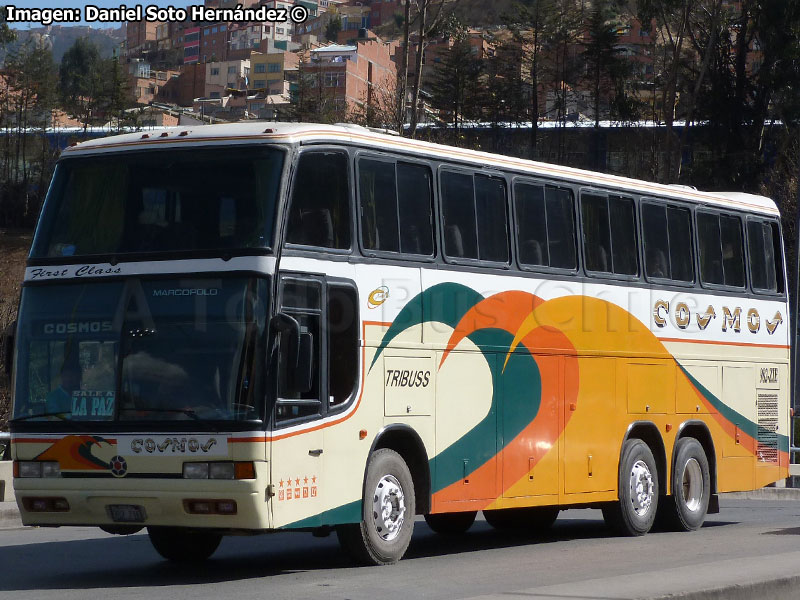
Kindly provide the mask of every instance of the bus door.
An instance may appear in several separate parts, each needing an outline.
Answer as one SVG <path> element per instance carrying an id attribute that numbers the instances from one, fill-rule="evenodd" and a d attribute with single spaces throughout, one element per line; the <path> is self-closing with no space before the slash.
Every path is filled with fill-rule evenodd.
<path id="1" fill-rule="evenodd" d="M 278 299 L 279 313 L 286 318 L 288 325 L 279 329 L 278 394 L 274 410 L 271 449 L 271 476 L 274 523 L 278 527 L 306 520 L 320 514 L 324 501 L 324 462 L 323 431 L 318 425 L 326 411 L 326 353 L 327 344 L 325 326 L 326 287 L 323 278 L 305 275 L 280 274 Z M 288 364 L 297 359 L 297 365 Z"/>

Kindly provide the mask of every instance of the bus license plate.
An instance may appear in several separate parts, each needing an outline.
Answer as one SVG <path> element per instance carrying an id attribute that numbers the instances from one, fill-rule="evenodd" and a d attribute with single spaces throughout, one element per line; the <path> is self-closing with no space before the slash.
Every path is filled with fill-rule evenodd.
<path id="1" fill-rule="evenodd" d="M 122 523 L 141 523 L 145 521 L 146 515 L 144 507 L 136 505 L 108 505 L 107 508 L 110 518 L 115 522 Z"/>

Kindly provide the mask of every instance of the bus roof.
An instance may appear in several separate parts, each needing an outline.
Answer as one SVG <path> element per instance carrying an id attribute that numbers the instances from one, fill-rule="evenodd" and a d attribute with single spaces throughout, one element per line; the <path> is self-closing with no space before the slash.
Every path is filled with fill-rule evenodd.
<path id="1" fill-rule="evenodd" d="M 380 132 L 356 125 L 333 125 L 263 122 L 256 122 L 165 128 L 159 131 L 132 133 L 86 141 L 65 149 L 64 155 L 150 148 L 182 146 L 188 144 L 224 143 L 228 144 L 248 142 L 307 143 L 329 142 L 353 144 L 378 150 L 394 150 L 432 158 L 452 160 L 477 166 L 526 172 L 534 176 L 563 180 L 582 185 L 618 188 L 637 193 L 690 201 L 734 209 L 780 215 L 775 203 L 767 197 L 739 192 L 703 192 L 684 186 L 666 185 L 546 163 L 415 140 Z"/>

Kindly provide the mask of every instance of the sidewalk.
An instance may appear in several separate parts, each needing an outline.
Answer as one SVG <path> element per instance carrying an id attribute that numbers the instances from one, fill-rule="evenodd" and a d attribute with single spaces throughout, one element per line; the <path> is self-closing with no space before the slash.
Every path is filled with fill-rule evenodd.
<path id="1" fill-rule="evenodd" d="M 10 501 L 12 502 L 0 502 L 0 529 L 22 527 L 19 513 L 16 502 Z"/>

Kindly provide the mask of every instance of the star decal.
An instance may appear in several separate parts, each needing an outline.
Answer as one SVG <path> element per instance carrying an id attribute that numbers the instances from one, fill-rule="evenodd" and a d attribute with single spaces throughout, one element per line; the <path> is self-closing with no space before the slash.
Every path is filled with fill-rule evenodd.
<path id="1" fill-rule="evenodd" d="M 316 478 L 317 480 L 316 476 L 312 476 L 312 483 L 316 483 Z"/>
<path id="2" fill-rule="evenodd" d="M 307 484 L 309 480 L 308 476 L 304 477 L 304 484 Z"/>

